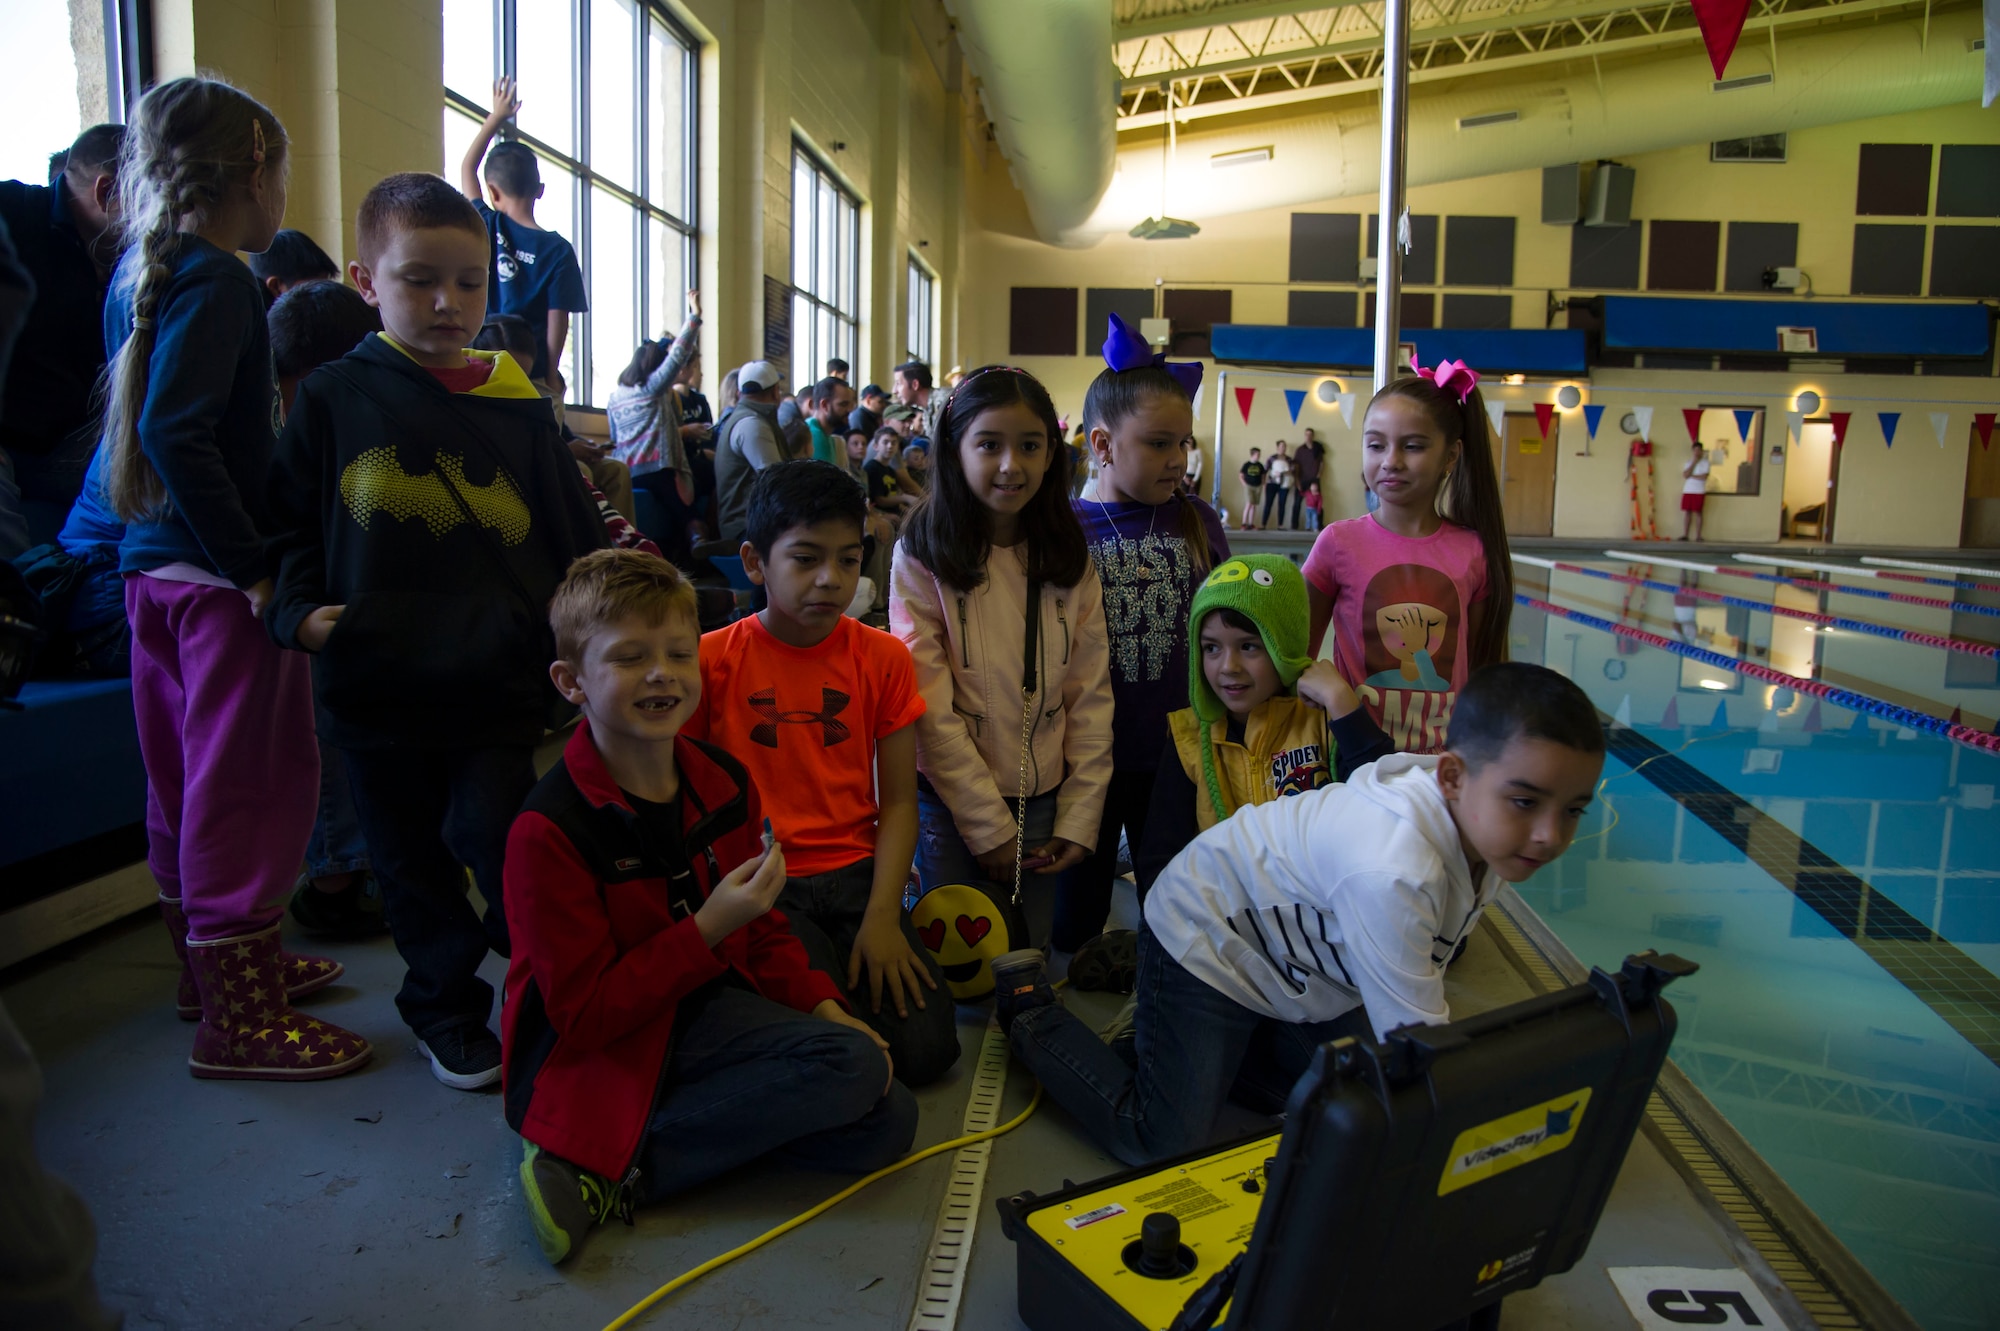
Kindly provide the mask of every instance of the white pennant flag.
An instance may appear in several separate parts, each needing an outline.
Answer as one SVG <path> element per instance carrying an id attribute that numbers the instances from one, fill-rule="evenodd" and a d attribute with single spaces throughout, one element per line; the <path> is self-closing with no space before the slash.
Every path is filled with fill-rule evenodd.
<path id="1" fill-rule="evenodd" d="M 1350 391 L 1338 394 L 1337 404 L 1345 424 L 1351 428 L 1352 424 L 1352 412 L 1355 401 L 1355 393 Z"/>
<path id="2" fill-rule="evenodd" d="M 1931 412 L 1929 417 L 1940 448 L 1945 447 L 1946 435 L 1949 428 L 1950 416 L 1949 412 Z"/>
<path id="3" fill-rule="evenodd" d="M 1630 729 L 1632 724 L 1631 719 L 1631 698 L 1629 693 L 1623 697 L 1614 714 L 1614 725 L 1623 728 Z"/>
<path id="4" fill-rule="evenodd" d="M 1653 418 L 1654 410 L 1651 406 L 1635 406 L 1632 411 L 1638 425 L 1641 438 L 1650 443 L 1650 430 Z"/>
<path id="5" fill-rule="evenodd" d="M 1497 399 L 1488 399 L 1486 403 L 1488 413 L 1496 439 L 1505 439 L 1504 419 L 1505 415 L 1505 404 Z"/>
<path id="6" fill-rule="evenodd" d="M 1795 441 L 1799 440 L 1802 434 L 1803 412 L 1796 410 L 1787 411 L 1788 435 Z"/>

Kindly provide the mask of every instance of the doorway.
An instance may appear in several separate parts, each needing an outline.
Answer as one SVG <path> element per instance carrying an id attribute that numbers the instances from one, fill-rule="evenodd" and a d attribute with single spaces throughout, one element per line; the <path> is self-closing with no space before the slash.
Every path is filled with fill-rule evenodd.
<path id="1" fill-rule="evenodd" d="M 2000 547 L 2000 449 L 1981 442 L 1977 429 L 1973 427 L 1970 432 L 1961 545 L 1967 547 Z"/>
<path id="2" fill-rule="evenodd" d="M 1805 421 L 1783 469 L 1783 538 L 1811 537 L 1822 543 L 1832 540 L 1839 447 L 1834 443 L 1832 422 L 1822 419 Z"/>
<path id="3" fill-rule="evenodd" d="M 1505 414 L 1503 435 L 1495 441 L 1496 465 L 1501 482 L 1506 526 L 1510 536 L 1552 536 L 1557 437 L 1544 438 L 1533 414 Z M 1552 419 L 1551 436 L 1559 435 L 1559 424 Z"/>

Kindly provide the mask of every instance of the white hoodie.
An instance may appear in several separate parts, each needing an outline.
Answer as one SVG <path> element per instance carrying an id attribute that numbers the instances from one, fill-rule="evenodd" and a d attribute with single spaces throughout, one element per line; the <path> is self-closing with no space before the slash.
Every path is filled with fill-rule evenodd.
<path id="1" fill-rule="evenodd" d="M 1435 781 L 1437 757 L 1397 753 L 1359 770 L 1348 782 L 1242 809 L 1193 840 L 1161 873 L 1144 902 L 1145 922 L 1160 944 L 1189 972 L 1248 1009 L 1288 1022 L 1326 1022 L 1362 1003 L 1379 1038 L 1400 1025 L 1449 1021 L 1443 982 L 1444 965 L 1498 887 L 1489 870 L 1483 887 L 1474 884 L 1454 821 Z"/>

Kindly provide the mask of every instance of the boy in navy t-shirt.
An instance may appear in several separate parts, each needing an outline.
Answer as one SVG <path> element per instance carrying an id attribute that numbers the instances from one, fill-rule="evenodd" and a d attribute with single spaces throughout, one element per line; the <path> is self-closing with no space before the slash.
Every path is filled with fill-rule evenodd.
<path id="1" fill-rule="evenodd" d="M 470 144 L 461 164 L 461 189 L 476 205 L 488 232 L 492 252 L 491 313 L 517 315 L 526 320 L 536 336 L 536 356 L 528 377 L 549 387 L 560 402 L 566 393 L 559 366 L 569 331 L 570 313 L 589 310 L 575 248 L 562 235 L 539 226 L 534 207 L 543 192 L 536 155 L 526 145 L 506 140 L 487 153 L 488 145 L 504 123 L 513 118 L 521 106 L 515 79 L 500 78 L 493 87 L 493 108 Z M 481 191 L 478 172 L 484 158 L 486 189 Z"/>

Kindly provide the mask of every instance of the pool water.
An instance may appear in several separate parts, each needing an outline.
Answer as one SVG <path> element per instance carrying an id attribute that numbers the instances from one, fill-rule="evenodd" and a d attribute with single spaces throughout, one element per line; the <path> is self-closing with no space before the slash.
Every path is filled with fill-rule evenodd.
<path id="1" fill-rule="evenodd" d="M 2000 1327 L 2000 808 L 2000 755 L 1517 604 L 1511 633 L 1514 658 L 1540 661 L 1574 678 L 1606 714 L 1630 719 L 1613 730 L 1601 793 L 1570 852 L 1519 891 L 1578 957 L 1598 965 L 1649 946 L 1698 960 L 1702 971 L 1674 988 L 1681 1022 L 1672 1057 L 1713 1103 L 1910 1313 L 1928 1329 Z M 1679 594 L 1517 564 L 1517 590 L 1542 600 L 1949 719 L 1991 731 L 2000 699 L 1993 659 L 1815 625 L 1689 596 L 1688 587 L 1975 642 L 2000 642 L 2000 618 L 1658 566 L 1628 565 L 1585 552 L 1551 558 L 1682 586 Z M 2000 606 L 2000 594 L 1857 580 L 1853 585 Z"/>

